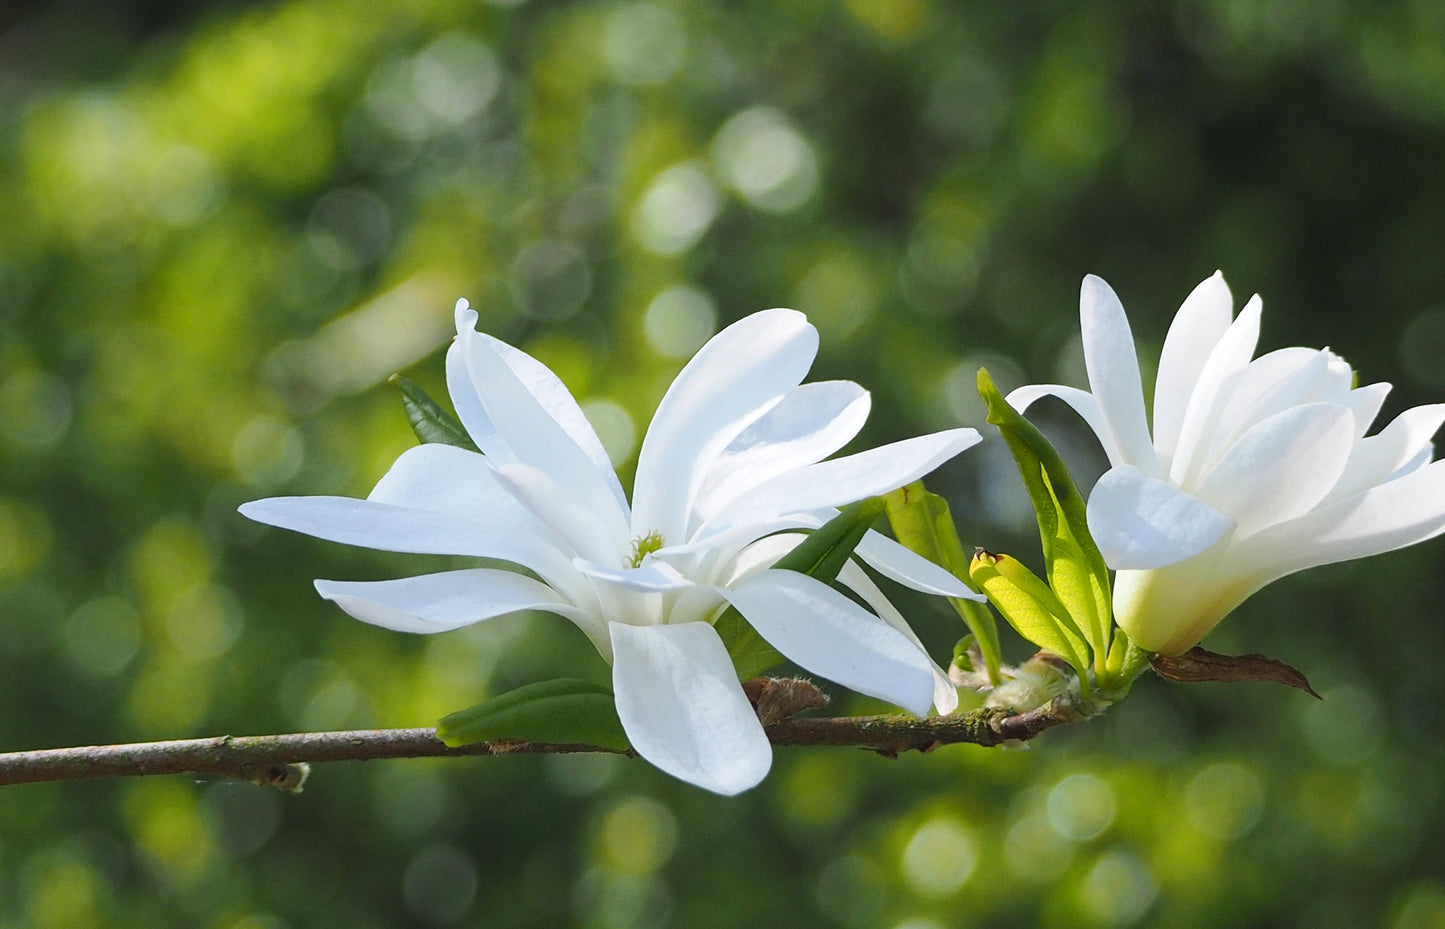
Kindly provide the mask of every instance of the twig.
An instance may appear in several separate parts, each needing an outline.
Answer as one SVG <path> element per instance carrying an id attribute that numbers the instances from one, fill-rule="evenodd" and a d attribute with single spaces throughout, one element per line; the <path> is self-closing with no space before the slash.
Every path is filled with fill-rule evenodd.
<path id="1" fill-rule="evenodd" d="M 310 763 L 353 760 L 544 753 L 617 752 L 595 745 L 497 741 L 450 748 L 436 738 L 435 728 L 364 730 L 240 737 L 227 736 L 175 741 L 51 749 L 0 754 L 0 785 L 167 774 L 227 776 L 295 792 L 302 788 Z M 1046 730 L 1082 718 L 1067 702 L 1057 701 L 1021 714 L 989 709 L 924 720 L 905 716 L 881 716 L 784 719 L 764 727 L 773 745 L 853 746 L 892 756 L 910 750 L 927 751 L 946 744 L 966 743 L 987 746 L 1031 739 Z"/>

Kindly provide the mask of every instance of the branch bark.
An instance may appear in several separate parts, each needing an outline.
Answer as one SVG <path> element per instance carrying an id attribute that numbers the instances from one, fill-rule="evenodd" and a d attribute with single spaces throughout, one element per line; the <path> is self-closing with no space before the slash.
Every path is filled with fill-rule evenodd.
<path id="1" fill-rule="evenodd" d="M 617 752 L 599 746 L 496 740 L 452 749 L 437 739 L 434 728 L 363 730 L 239 737 L 225 736 L 188 740 L 50 749 L 0 754 L 0 785 L 168 774 L 224 776 L 295 792 L 303 786 L 311 763 L 402 758 L 586 752 Z M 1073 704 L 1059 700 L 1020 714 L 990 709 L 927 719 L 904 716 L 789 718 L 767 724 L 764 729 L 773 745 L 858 747 L 893 756 L 909 750 L 928 751 L 944 745 L 963 743 L 987 746 L 1029 740 L 1047 730 L 1083 718 Z"/>

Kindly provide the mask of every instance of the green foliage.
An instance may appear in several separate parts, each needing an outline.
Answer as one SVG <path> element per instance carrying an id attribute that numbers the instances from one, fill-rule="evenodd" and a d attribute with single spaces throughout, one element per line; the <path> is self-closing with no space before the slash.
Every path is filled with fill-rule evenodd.
<path id="1" fill-rule="evenodd" d="M 892 492 L 885 497 L 890 525 L 897 540 L 918 554 L 944 567 L 973 589 L 977 589 L 969 577 L 969 558 L 962 547 L 947 500 L 926 490 L 921 480 Z M 998 684 L 1001 655 L 996 623 L 987 607 L 975 601 L 959 598 L 949 598 L 949 602 L 966 624 L 979 647 L 989 680 Z"/>
<path id="2" fill-rule="evenodd" d="M 1106 661 L 1113 627 L 1108 569 L 1087 528 L 1084 500 L 1057 451 L 1042 434 L 1007 403 L 984 368 L 978 372 L 978 389 L 988 408 L 988 422 L 999 427 L 1018 468 L 1031 501 L 1039 528 L 1049 585 L 1066 616 L 1072 617 L 1092 648 L 1096 672 L 1107 674 Z M 1052 615 L 1055 610 L 1047 607 L 1039 613 L 1040 618 Z M 1071 661 L 1078 668 L 1077 654 Z M 1069 659 L 1069 652 L 1058 653 Z"/>
<path id="3" fill-rule="evenodd" d="M 873 522 L 885 509 L 883 498 L 869 498 L 843 507 L 837 515 L 815 530 L 774 564 L 773 568 L 806 574 L 826 583 L 834 581 Z M 726 647 L 741 680 L 748 680 L 783 662 L 785 657 L 765 641 L 734 607 L 728 607 L 714 624 Z"/>
<path id="4" fill-rule="evenodd" d="M 410 380 L 400 375 L 393 375 L 387 380 L 400 391 L 405 412 L 415 434 L 421 442 L 445 444 L 476 452 L 480 451 L 457 419 L 443 408 L 421 388 Z"/>
<path id="5" fill-rule="evenodd" d="M 627 750 L 629 745 L 616 711 L 611 689 L 589 681 L 573 679 L 554 679 L 522 686 L 445 717 L 437 725 L 437 736 L 450 747 L 497 740 L 541 742 L 558 745 L 594 745 L 621 751 Z"/>
<path id="6" fill-rule="evenodd" d="M 972 560 L 970 577 L 1015 630 L 1030 642 L 1067 660 L 1078 673 L 1084 694 L 1089 693 L 1087 685 L 1089 646 L 1067 609 L 1048 586 L 1023 564 L 1007 555 L 997 555 L 980 550 Z"/>

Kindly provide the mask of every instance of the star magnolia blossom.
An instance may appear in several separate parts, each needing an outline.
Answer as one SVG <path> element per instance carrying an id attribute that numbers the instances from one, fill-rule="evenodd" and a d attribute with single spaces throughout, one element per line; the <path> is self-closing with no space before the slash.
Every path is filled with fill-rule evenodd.
<path id="1" fill-rule="evenodd" d="M 921 715 L 956 708 L 956 690 L 927 656 L 901 616 L 858 565 L 850 561 L 839 577 L 876 615 L 820 580 L 769 566 L 803 537 L 793 530 L 818 527 L 842 505 L 907 484 L 979 441 L 974 429 L 954 429 L 824 462 L 859 431 L 869 411 L 869 394 L 851 381 L 800 384 L 817 352 L 817 333 L 799 312 L 778 309 L 754 314 L 719 333 L 699 351 L 668 389 L 641 444 L 631 508 L 600 441 L 560 379 L 528 354 L 475 330 L 478 315 L 462 300 L 456 310 L 457 337 L 447 356 L 447 385 L 459 417 L 482 454 L 435 443 L 405 451 L 365 500 L 340 497 L 273 498 L 245 504 L 240 511 L 253 520 L 335 541 L 393 551 L 471 556 L 511 562 L 533 574 L 480 567 L 382 582 L 316 581 L 319 593 L 359 620 L 404 632 L 435 633 L 522 610 L 554 611 L 577 624 L 612 666 L 617 711 L 633 748 L 663 771 L 718 793 L 734 794 L 757 784 L 770 767 L 771 747 L 712 624 L 731 602 L 779 652 L 808 670 Z M 871 531 L 854 553 L 884 575 L 927 593 L 973 597 L 953 575 Z"/>
<path id="2" fill-rule="evenodd" d="M 1423 541 L 1445 531 L 1445 462 L 1433 462 L 1432 436 L 1445 419 L 1445 404 L 1408 409 L 1375 435 L 1365 436 L 1391 385 L 1380 383 L 1354 388 L 1352 367 L 1328 349 L 1284 348 L 1251 360 L 1259 333 L 1261 302 L 1255 295 L 1234 320 L 1232 298 L 1220 272 L 1197 286 L 1180 308 L 1168 332 L 1157 369 L 1151 438 L 1132 335 L 1120 301 L 1103 279 L 1087 276 L 1080 292 L 1083 343 L 1091 393 L 1057 385 L 1027 386 L 1011 392 L 1007 400 L 1020 411 L 1043 395 L 1055 395 L 1071 405 L 1098 435 L 1112 466 L 1097 482 L 1088 500 L 1087 523 L 1108 565 L 1118 571 L 1114 587 L 1115 619 L 1137 645 L 1169 656 L 1187 651 L 1247 597 L 1275 579 L 1305 568 L 1372 555 Z"/>

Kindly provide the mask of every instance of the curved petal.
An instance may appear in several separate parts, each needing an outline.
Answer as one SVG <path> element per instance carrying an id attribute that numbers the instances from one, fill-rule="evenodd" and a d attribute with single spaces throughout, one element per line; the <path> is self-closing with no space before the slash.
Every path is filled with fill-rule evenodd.
<path id="1" fill-rule="evenodd" d="M 1349 401 L 1352 376 L 1348 367 L 1329 351 L 1294 347 L 1272 351 L 1249 363 L 1231 382 L 1220 410 L 1218 421 L 1201 458 L 1202 466 L 1196 473 L 1196 478 L 1214 466 L 1225 451 L 1251 428 L 1284 411 L 1311 403 L 1326 402 L 1344 405 Z"/>
<path id="2" fill-rule="evenodd" d="M 589 577 L 639 592 L 656 593 L 679 591 L 693 586 L 693 581 L 685 577 L 672 565 L 653 560 L 639 567 L 614 567 L 595 563 L 578 557 L 573 562 L 575 569 Z"/>
<path id="3" fill-rule="evenodd" d="M 1330 503 L 1358 494 L 1389 479 L 1406 466 L 1416 461 L 1423 451 L 1428 456 L 1431 452 L 1431 439 L 1445 421 L 1445 404 L 1435 404 L 1412 408 L 1403 412 L 1376 435 L 1356 441 L 1343 473 L 1324 501 Z"/>
<path id="4" fill-rule="evenodd" d="M 1311 567 L 1370 556 L 1415 544 L 1445 532 L 1445 461 L 1437 461 L 1348 499 L 1317 509 L 1299 518 L 1267 528 L 1246 539 L 1240 546 L 1239 560 L 1258 578 L 1255 589 L 1282 576 Z"/>
<path id="5" fill-rule="evenodd" d="M 1061 385 L 1044 384 L 1020 387 L 1009 393 L 1006 398 L 1007 403 L 1022 413 L 1035 401 L 1045 396 L 1055 396 L 1073 408 L 1095 434 L 1102 445 L 1112 467 L 1126 464 L 1119 449 L 1115 446 L 1097 399 L 1091 394 L 1080 389 Z"/>
<path id="6" fill-rule="evenodd" d="M 1190 398 L 1211 352 L 1229 328 L 1233 314 L 1232 296 L 1221 272 L 1217 272 L 1196 286 L 1180 307 L 1167 333 L 1159 361 L 1153 405 L 1153 440 L 1156 451 L 1165 467 L 1173 455 Z"/>
<path id="7" fill-rule="evenodd" d="M 445 369 L 448 392 L 458 417 L 478 448 L 496 465 L 516 460 L 514 454 L 492 424 L 467 365 L 468 344 L 479 317 L 464 298 L 456 302 L 454 316 L 457 337 L 448 349 Z"/>
<path id="8" fill-rule="evenodd" d="M 1239 535 L 1246 535 L 1264 527 L 1298 517 L 1313 509 L 1329 492 L 1341 476 L 1354 443 L 1354 417 L 1348 408 L 1335 403 L 1311 403 L 1285 410 L 1252 427 L 1233 443 L 1195 488 L 1195 496 L 1236 519 Z"/>
<path id="9" fill-rule="evenodd" d="M 455 515 L 482 521 L 504 521 L 528 524 L 536 520 L 505 488 L 498 484 L 492 465 L 486 457 L 464 449 L 436 443 L 426 443 L 405 450 L 365 498 L 377 503 Z"/>
<path id="10" fill-rule="evenodd" d="M 523 575 L 495 569 L 471 569 L 382 581 L 358 582 L 315 580 L 316 591 L 325 599 L 333 601 L 355 619 L 395 631 L 418 633 L 444 632 L 490 618 L 526 610 L 545 610 L 562 614 L 582 626 L 588 618 L 548 586 Z"/>
<path id="11" fill-rule="evenodd" d="M 614 622 L 610 627 L 613 650 L 613 683 L 618 713 L 631 745 L 643 758 L 670 775 L 719 794 L 734 795 L 757 785 L 767 773 L 771 763 L 771 745 L 737 680 L 727 652 L 715 630 L 705 622 L 637 627 Z"/>
<path id="12" fill-rule="evenodd" d="M 1137 467 L 1154 477 L 1158 467 L 1158 460 L 1149 434 L 1135 344 L 1122 304 L 1107 283 L 1095 275 L 1087 275 L 1081 287 L 1080 306 L 1084 356 L 1092 393 L 1099 405 L 1106 430 L 1121 462 Z"/>
<path id="13" fill-rule="evenodd" d="M 949 571 L 882 534 L 869 529 L 855 550 L 856 555 L 884 576 L 900 584 L 925 593 L 985 602 L 984 596 L 971 590 Z"/>
<path id="14" fill-rule="evenodd" d="M 1087 504 L 1087 525 L 1107 564 L 1116 570 L 1160 568 L 1189 558 L 1211 547 L 1233 529 L 1234 520 L 1200 500 L 1167 483 L 1150 477 L 1138 469 L 1125 466 L 1111 469 L 1096 482 Z"/>
<path id="15" fill-rule="evenodd" d="M 1350 390 L 1344 402 L 1350 407 L 1356 418 L 1356 436 L 1364 436 L 1378 415 L 1392 386 L 1387 382 L 1378 382 Z"/>
<path id="16" fill-rule="evenodd" d="M 610 464 L 597 465 L 540 401 L 485 337 L 471 329 L 457 333 L 462 361 L 490 422 L 517 462 L 546 473 L 556 484 L 569 489 L 572 505 L 586 508 L 613 536 L 626 538 L 630 527 L 626 508 L 613 489 L 617 481 Z M 513 462 L 494 462 L 505 468 Z"/>
<path id="17" fill-rule="evenodd" d="M 725 449 L 739 434 L 801 382 L 813 360 L 818 344 L 817 332 L 799 312 L 777 309 L 753 314 L 724 329 L 704 345 L 673 382 L 656 411 L 639 453 L 634 489 L 633 530 L 638 534 L 655 531 L 674 542 L 686 539 L 693 498 L 714 457 Z"/>
<path id="18" fill-rule="evenodd" d="M 927 656 L 901 633 L 826 584 L 797 572 L 769 569 L 748 576 L 729 589 L 719 590 L 763 637 L 783 655 L 808 670 L 857 691 L 894 703 L 920 716 L 926 715 L 933 701 L 934 681 Z"/>
<path id="19" fill-rule="evenodd" d="M 835 507 L 893 490 L 921 477 L 981 440 L 976 430 L 964 428 L 944 431 L 885 445 L 849 456 L 825 461 L 789 472 L 754 489 L 733 521 L 740 522 L 759 513 L 796 513 Z"/>
<path id="20" fill-rule="evenodd" d="M 927 657 L 927 651 L 901 613 L 887 598 L 867 574 L 855 561 L 848 560 L 838 575 L 838 581 L 854 592 L 882 619 L 905 636 Z M 933 704 L 939 715 L 946 715 L 955 711 L 959 705 L 958 688 L 939 665 L 930 658 L 929 662 L 934 682 Z"/>
<path id="21" fill-rule="evenodd" d="M 868 416 L 871 400 L 867 391 L 851 381 L 829 381 L 801 385 L 785 395 L 780 402 L 743 431 L 713 462 L 697 491 L 695 506 L 698 515 L 704 522 L 752 488 L 780 474 L 815 463 L 836 452 L 858 434 Z"/>
<path id="22" fill-rule="evenodd" d="M 596 511 L 577 499 L 569 486 L 559 483 L 554 476 L 541 469 L 519 462 L 494 468 L 497 479 L 526 509 L 570 546 L 575 554 L 601 564 L 620 563 L 628 556 L 626 534 L 598 518 Z"/>
<path id="23" fill-rule="evenodd" d="M 1197 475 L 1204 465 L 1202 459 L 1209 449 L 1210 441 L 1227 397 L 1227 386 L 1250 361 L 1258 339 L 1262 303 L 1256 294 L 1245 306 L 1215 347 L 1200 373 L 1180 427 L 1179 435 L 1168 473 L 1170 481 L 1183 485 Z"/>

